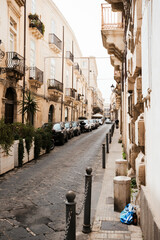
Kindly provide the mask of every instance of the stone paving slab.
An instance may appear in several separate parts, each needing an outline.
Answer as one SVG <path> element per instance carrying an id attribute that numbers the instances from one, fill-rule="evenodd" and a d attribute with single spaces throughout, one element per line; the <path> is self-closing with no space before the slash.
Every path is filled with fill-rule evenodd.
<path id="1" fill-rule="evenodd" d="M 120 223 L 122 222 L 116 221 L 102 221 L 101 224 L 101 230 L 112 231 L 128 231 L 128 226 L 124 224 Z"/>

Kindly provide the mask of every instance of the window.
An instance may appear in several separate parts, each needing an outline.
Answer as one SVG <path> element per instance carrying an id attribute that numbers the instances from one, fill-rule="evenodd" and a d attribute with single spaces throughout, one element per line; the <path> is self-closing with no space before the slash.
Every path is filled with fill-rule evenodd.
<path id="1" fill-rule="evenodd" d="M 13 52 L 15 48 L 15 47 L 14 44 L 15 46 L 15 42 L 14 38 L 15 38 L 13 33 L 11 31 L 10 34 L 10 51 L 12 51 Z"/>
<path id="2" fill-rule="evenodd" d="M 133 106 L 133 95 L 131 92 L 130 95 L 128 98 L 128 113 L 132 118 Z"/>
<path id="3" fill-rule="evenodd" d="M 9 47 L 10 51 L 16 51 L 16 46 L 17 32 L 17 24 L 11 16 L 10 18 L 10 26 L 9 41 Z"/>
<path id="4" fill-rule="evenodd" d="M 55 35 L 56 29 L 56 25 L 54 20 L 52 20 L 51 23 L 51 33 L 54 33 Z"/>
<path id="5" fill-rule="evenodd" d="M 51 79 L 55 79 L 55 59 L 51 59 L 51 63 L 50 76 Z"/>
<path id="6" fill-rule="evenodd" d="M 84 61 L 82 63 L 83 68 L 86 68 L 87 67 L 87 63 L 88 62 Z"/>
<path id="7" fill-rule="evenodd" d="M 32 0 L 31 5 L 31 13 L 34 14 L 36 13 L 36 0 Z"/>
<path id="8" fill-rule="evenodd" d="M 30 66 L 33 67 L 35 66 L 36 53 L 35 52 L 35 43 L 32 39 L 30 45 Z"/>
<path id="9" fill-rule="evenodd" d="M 66 74 L 66 87 L 69 88 L 69 71 L 67 69 Z"/>

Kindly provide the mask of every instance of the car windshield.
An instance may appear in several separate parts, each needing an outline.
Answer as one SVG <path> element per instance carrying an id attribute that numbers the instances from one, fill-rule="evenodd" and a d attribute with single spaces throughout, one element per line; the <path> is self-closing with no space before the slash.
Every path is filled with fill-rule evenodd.
<path id="1" fill-rule="evenodd" d="M 93 123 L 94 121 L 95 120 L 91 119 L 90 122 Z"/>
<path id="2" fill-rule="evenodd" d="M 88 123 L 88 120 L 82 120 L 86 123 Z"/>
<path id="3" fill-rule="evenodd" d="M 70 127 L 70 124 L 69 123 L 65 123 L 65 127 L 68 128 Z"/>
<path id="4" fill-rule="evenodd" d="M 54 125 L 53 128 L 55 130 L 61 130 L 61 128 L 60 123 L 59 125 L 58 123 Z"/>
<path id="5" fill-rule="evenodd" d="M 76 125 L 77 127 L 76 122 L 74 122 L 72 123 L 73 127 L 76 127 Z"/>

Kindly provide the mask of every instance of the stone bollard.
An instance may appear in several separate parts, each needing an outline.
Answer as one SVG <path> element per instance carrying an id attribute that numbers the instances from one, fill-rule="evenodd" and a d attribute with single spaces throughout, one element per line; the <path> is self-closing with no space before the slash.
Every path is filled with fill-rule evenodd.
<path id="1" fill-rule="evenodd" d="M 123 159 L 117 159 L 115 162 L 115 175 L 118 176 L 127 176 L 127 160 Z"/>
<path id="2" fill-rule="evenodd" d="M 72 191 L 68 191 L 68 193 L 66 195 L 66 199 L 67 199 L 65 203 L 66 203 L 66 225 L 65 240 L 76 240 L 76 202 L 74 201 L 76 196 L 76 194 Z"/>
<path id="3" fill-rule="evenodd" d="M 130 203 L 130 189 L 131 179 L 130 177 L 122 176 L 117 176 L 115 177 L 114 178 L 114 210 L 118 212 L 121 212 L 128 203 Z"/>

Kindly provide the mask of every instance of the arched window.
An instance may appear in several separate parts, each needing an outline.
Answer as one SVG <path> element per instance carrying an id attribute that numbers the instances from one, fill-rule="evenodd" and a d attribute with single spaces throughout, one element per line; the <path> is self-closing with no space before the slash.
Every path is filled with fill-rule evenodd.
<path id="1" fill-rule="evenodd" d="M 48 118 L 48 122 L 53 122 L 53 119 L 54 107 L 52 104 L 49 109 Z"/>
<path id="2" fill-rule="evenodd" d="M 5 99 L 6 97 L 5 110 L 5 123 L 13 123 L 14 119 L 14 103 L 15 97 L 14 90 L 12 88 L 8 88 L 6 92 Z"/>

